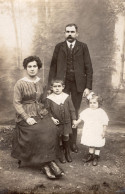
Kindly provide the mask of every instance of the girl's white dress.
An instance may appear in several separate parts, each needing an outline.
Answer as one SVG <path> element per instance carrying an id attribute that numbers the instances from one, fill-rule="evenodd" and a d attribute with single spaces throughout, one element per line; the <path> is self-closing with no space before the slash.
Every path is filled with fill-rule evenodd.
<path id="1" fill-rule="evenodd" d="M 95 109 L 95 110 L 88 108 L 86 109 L 80 113 L 80 119 L 84 121 L 84 125 L 83 127 L 81 140 L 81 144 L 88 146 L 97 147 L 103 147 L 105 144 L 105 138 L 102 138 L 103 126 L 104 125 L 108 125 L 108 121 L 109 121 L 108 117 L 106 113 L 103 109 L 99 108 Z"/>

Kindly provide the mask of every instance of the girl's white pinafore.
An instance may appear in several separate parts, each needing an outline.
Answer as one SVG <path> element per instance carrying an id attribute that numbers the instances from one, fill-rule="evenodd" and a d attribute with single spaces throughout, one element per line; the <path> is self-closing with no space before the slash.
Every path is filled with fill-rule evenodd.
<path id="1" fill-rule="evenodd" d="M 81 140 L 81 144 L 88 146 L 97 147 L 103 147 L 105 144 L 105 138 L 102 138 L 103 126 L 104 125 L 108 125 L 108 121 L 109 121 L 108 117 L 106 113 L 103 109 L 99 108 L 94 110 L 89 108 L 86 109 L 80 113 L 80 119 L 84 121 L 84 125 L 83 127 Z"/>

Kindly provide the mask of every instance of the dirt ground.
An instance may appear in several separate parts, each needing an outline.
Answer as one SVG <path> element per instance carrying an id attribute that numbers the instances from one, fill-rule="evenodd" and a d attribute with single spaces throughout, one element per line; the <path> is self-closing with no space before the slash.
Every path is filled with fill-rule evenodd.
<path id="1" fill-rule="evenodd" d="M 15 194 L 19 193 L 32 194 L 59 194 L 64 193 L 71 194 L 69 193 L 75 194 L 88 193 L 92 194 L 103 193 L 117 193 L 125 193 L 125 126 L 110 126 L 107 133 L 106 138 L 106 145 L 102 148 L 100 161 L 98 166 L 94 167 L 90 162 L 87 166 L 83 164 L 82 159 L 87 153 L 88 149 L 80 144 L 81 129 L 79 129 L 78 137 L 78 141 L 79 153 L 72 153 L 73 162 L 64 164 L 59 163 L 63 170 L 64 170 L 65 174 L 61 179 L 57 180 L 48 180 L 44 174 L 40 173 L 40 169 L 35 167 L 31 167 L 23 165 L 21 168 L 18 168 L 17 161 L 10 156 L 11 150 L 11 145 L 13 130 L 13 126 L 1 126 L 0 129 L 0 194 L 8 194 L 12 193 Z"/>

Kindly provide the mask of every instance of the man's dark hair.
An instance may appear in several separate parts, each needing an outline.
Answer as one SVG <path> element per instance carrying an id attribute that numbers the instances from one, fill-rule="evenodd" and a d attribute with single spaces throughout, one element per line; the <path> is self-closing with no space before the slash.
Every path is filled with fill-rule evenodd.
<path id="1" fill-rule="evenodd" d="M 24 69 L 28 69 L 27 68 L 28 63 L 35 61 L 36 61 L 38 68 L 39 70 L 42 66 L 42 63 L 39 57 L 35 56 L 30 56 L 26 58 L 25 58 L 23 62 Z"/>
<path id="2" fill-rule="evenodd" d="M 78 26 L 76 24 L 72 23 L 71 23 L 67 25 L 66 24 L 65 30 L 67 27 L 71 27 L 74 26 L 77 32 L 78 30 Z"/>

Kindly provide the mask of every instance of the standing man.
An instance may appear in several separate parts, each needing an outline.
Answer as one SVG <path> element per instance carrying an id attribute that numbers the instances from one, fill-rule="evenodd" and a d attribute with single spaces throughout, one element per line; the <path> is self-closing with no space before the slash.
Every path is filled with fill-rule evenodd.
<path id="1" fill-rule="evenodd" d="M 76 111 L 76 115 L 78 119 L 78 113 L 82 99 L 82 96 L 87 96 L 92 88 L 92 78 L 93 72 L 92 65 L 88 48 L 86 44 L 81 42 L 80 42 L 76 39 L 78 35 L 78 27 L 74 24 L 68 24 L 65 28 L 65 41 L 60 43 L 56 45 L 53 55 L 51 63 L 50 68 L 48 83 L 50 85 L 51 80 L 57 78 L 55 79 L 60 79 L 64 80 L 65 84 L 65 87 L 64 92 L 71 94 L 71 97 Z M 71 130 L 73 132 L 71 136 L 70 137 L 70 146 L 72 151 L 76 153 L 78 152 L 78 148 L 76 144 L 77 134 L 77 129 L 75 128 Z"/>

